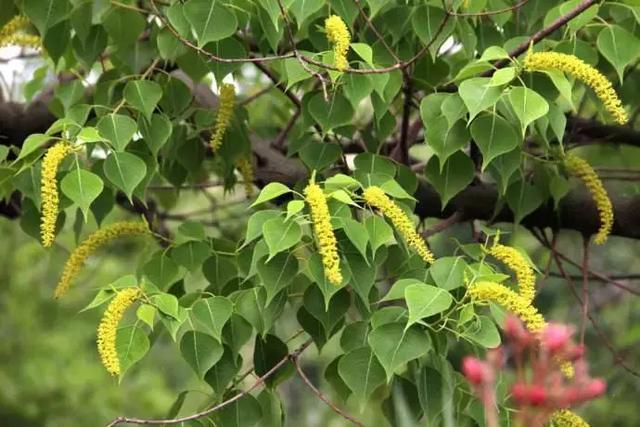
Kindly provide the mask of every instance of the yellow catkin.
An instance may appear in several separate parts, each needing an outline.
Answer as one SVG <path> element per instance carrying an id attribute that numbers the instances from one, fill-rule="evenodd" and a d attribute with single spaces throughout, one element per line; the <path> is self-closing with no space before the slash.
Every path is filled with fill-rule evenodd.
<path id="1" fill-rule="evenodd" d="M 493 282 L 477 282 L 468 287 L 468 294 L 474 300 L 480 302 L 493 302 L 502 306 L 516 315 L 525 325 L 528 330 L 534 334 L 538 334 L 543 331 L 547 324 L 544 318 L 530 302 L 512 290 L 503 285 Z M 573 366 L 570 362 L 560 361 L 560 367 L 562 371 L 567 378 L 572 378 L 574 374 L 574 370 Z"/>
<path id="2" fill-rule="evenodd" d="M 252 162 L 248 156 L 242 156 L 236 161 L 236 165 L 243 179 L 245 194 L 247 198 L 253 197 L 254 193 L 254 187 L 253 183 L 254 179 L 254 171 Z"/>
<path id="3" fill-rule="evenodd" d="M 224 135 L 230 123 L 235 105 L 235 100 L 236 96 L 235 92 L 235 88 L 233 84 L 223 83 L 220 88 L 219 99 L 219 107 L 215 125 L 213 129 L 210 144 L 213 151 L 216 153 L 222 144 Z"/>
<path id="4" fill-rule="evenodd" d="M 119 360 L 116 348 L 116 339 L 118 326 L 125 312 L 141 295 L 141 291 L 137 288 L 127 288 L 117 292 L 105 311 L 97 330 L 97 348 L 102 362 L 108 372 L 113 376 L 117 376 L 121 373 Z"/>
<path id="5" fill-rule="evenodd" d="M 376 186 L 370 186 L 363 192 L 363 196 L 366 203 L 380 210 L 393 224 L 399 232 L 405 239 L 410 247 L 414 249 L 425 262 L 432 264 L 435 260 L 434 256 L 428 248 L 425 242 L 420 235 L 416 232 L 415 227 L 412 221 L 402 209 L 386 195 L 382 189 Z"/>
<path id="6" fill-rule="evenodd" d="M 44 247 L 51 247 L 55 239 L 55 228 L 58 216 L 59 202 L 57 175 L 59 165 L 72 150 L 72 146 L 68 143 L 63 141 L 57 143 L 47 150 L 42 163 L 41 180 L 41 224 L 40 226 L 41 240 Z"/>
<path id="7" fill-rule="evenodd" d="M 500 244 L 496 244 L 490 248 L 489 253 L 491 255 L 503 263 L 515 273 L 519 289 L 519 295 L 531 304 L 535 296 L 535 277 L 534 272 L 529 263 L 521 253 L 517 249 Z"/>
<path id="8" fill-rule="evenodd" d="M 615 91 L 611 82 L 601 73 L 596 69 L 573 55 L 551 52 L 543 52 L 541 53 L 528 53 L 524 61 L 524 66 L 527 71 L 540 71 L 557 70 L 569 74 L 582 81 L 593 89 L 598 98 L 603 102 L 605 108 L 613 117 L 616 122 L 620 124 L 626 124 L 628 120 L 627 114 L 623 107 L 620 99 Z"/>
<path id="9" fill-rule="evenodd" d="M 30 21 L 24 16 L 18 15 L 15 16 L 0 29 L 0 47 L 14 45 L 26 47 L 41 47 L 41 39 L 37 35 L 20 33 L 30 27 Z"/>
<path id="10" fill-rule="evenodd" d="M 347 54 L 349 49 L 351 38 L 348 28 L 340 16 L 333 15 L 325 19 L 325 29 L 328 41 L 333 45 L 334 59 L 334 63 L 335 67 L 342 71 L 348 68 Z"/>
<path id="11" fill-rule="evenodd" d="M 338 253 L 337 240 L 333 231 L 330 214 L 325 195 L 319 185 L 311 182 L 304 190 L 306 201 L 310 209 L 313 223 L 313 227 L 322 260 L 325 275 L 329 282 L 336 286 L 341 284 L 343 279 L 340 268 L 340 258 Z"/>
<path id="12" fill-rule="evenodd" d="M 135 221 L 123 221 L 112 224 L 93 233 L 78 246 L 73 251 L 65 264 L 62 275 L 54 292 L 54 298 L 62 298 L 67 292 L 72 283 L 77 276 L 85 261 L 97 248 L 112 240 L 122 236 L 144 234 L 150 234 L 149 226 L 145 222 Z"/>
<path id="13" fill-rule="evenodd" d="M 565 409 L 554 412 L 551 417 L 551 421 L 554 427 L 589 427 L 589 425 L 584 419 L 573 412 Z"/>
<path id="14" fill-rule="evenodd" d="M 605 188 L 602 182 L 593 168 L 584 160 L 570 153 L 566 158 L 564 164 L 569 174 L 581 180 L 591 194 L 597 208 L 600 218 L 600 227 L 594 238 L 594 243 L 599 244 L 604 244 L 612 229 L 614 218 L 613 206 Z"/>

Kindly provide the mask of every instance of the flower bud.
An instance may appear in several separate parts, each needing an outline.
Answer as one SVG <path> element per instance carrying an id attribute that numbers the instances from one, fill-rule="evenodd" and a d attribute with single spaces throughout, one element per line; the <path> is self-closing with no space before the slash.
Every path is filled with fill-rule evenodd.
<path id="1" fill-rule="evenodd" d="M 472 357 L 465 357 L 462 362 L 462 369 L 463 373 L 469 382 L 475 385 L 482 383 L 485 378 L 485 366 L 483 362 L 476 358 Z"/>

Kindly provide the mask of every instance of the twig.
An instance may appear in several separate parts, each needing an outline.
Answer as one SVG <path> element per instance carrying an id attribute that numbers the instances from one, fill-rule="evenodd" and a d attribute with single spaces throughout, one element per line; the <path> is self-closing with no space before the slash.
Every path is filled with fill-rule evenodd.
<path id="1" fill-rule="evenodd" d="M 115 419 L 105 427 L 112 427 L 118 425 L 127 423 L 131 424 L 144 425 L 176 424 L 203 418 L 223 408 L 240 399 L 262 385 L 267 379 L 273 375 L 285 364 L 291 360 L 294 360 L 312 344 L 312 339 L 308 339 L 299 347 L 293 352 L 282 359 L 263 375 L 257 379 L 251 387 L 216 405 L 203 411 L 182 417 L 169 419 L 151 419 L 131 418 L 122 416 Z"/>
<path id="2" fill-rule="evenodd" d="M 267 93 L 275 86 L 271 85 L 261 89 L 252 95 L 242 100 L 238 105 L 241 106 L 245 106 L 250 103 L 254 101 L 258 98 Z"/>
<path id="3" fill-rule="evenodd" d="M 470 13 L 462 12 L 463 13 L 458 12 L 448 11 L 452 16 L 459 17 L 483 17 L 495 15 L 515 11 L 525 5 L 530 0 L 521 0 L 520 2 L 512 6 L 503 8 L 498 10 L 491 11 L 477 12 L 468 12 Z"/>
<path id="4" fill-rule="evenodd" d="M 427 238 L 443 231 L 453 225 L 461 221 L 463 217 L 463 213 L 456 211 L 452 215 L 430 228 L 421 233 L 423 238 Z"/>
<path id="5" fill-rule="evenodd" d="M 582 271 L 582 313 L 580 337 L 580 344 L 584 346 L 584 340 L 589 304 L 589 237 L 583 235 L 583 248 Z"/>
<path id="6" fill-rule="evenodd" d="M 411 110 L 411 101 L 413 89 L 413 83 L 410 74 L 406 70 L 403 74 L 403 94 L 404 96 L 403 111 L 401 122 L 401 133 L 392 157 L 401 163 L 407 165 L 409 165 L 408 145 L 409 125 Z"/>
<path id="7" fill-rule="evenodd" d="M 316 387 L 313 384 L 306 375 L 302 369 L 300 365 L 297 357 L 295 358 L 292 357 L 292 362 L 293 362 L 299 376 L 314 394 L 328 406 L 336 413 L 349 421 L 356 426 L 360 427 L 364 427 L 364 425 L 338 407 L 332 402 Z"/>

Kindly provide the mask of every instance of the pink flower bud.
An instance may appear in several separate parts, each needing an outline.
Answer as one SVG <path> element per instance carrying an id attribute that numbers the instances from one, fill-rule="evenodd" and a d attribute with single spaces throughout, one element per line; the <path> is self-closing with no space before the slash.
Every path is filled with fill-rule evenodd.
<path id="1" fill-rule="evenodd" d="M 543 386 L 537 385 L 530 385 L 528 392 L 528 401 L 531 406 L 541 406 L 545 404 L 547 400 L 547 393 Z"/>
<path id="2" fill-rule="evenodd" d="M 511 393 L 513 398 L 517 404 L 522 405 L 526 404 L 528 395 L 527 389 L 527 385 L 523 383 L 515 383 L 511 389 Z"/>
<path id="3" fill-rule="evenodd" d="M 462 369 L 463 373 L 469 382 L 475 385 L 482 383 L 485 377 L 484 370 L 485 372 L 485 367 L 483 362 L 476 358 L 467 356 L 463 359 L 462 364 Z"/>
<path id="4" fill-rule="evenodd" d="M 561 351 L 570 343 L 570 339 L 573 332 L 570 328 L 564 325 L 554 324 L 549 324 L 544 330 L 542 334 L 542 342 L 545 348 L 552 353 L 557 353 Z"/>
<path id="5" fill-rule="evenodd" d="M 593 399 L 603 394 L 606 390 L 606 382 L 601 379 L 595 379 L 589 382 L 589 383 L 583 392 L 586 399 Z"/>

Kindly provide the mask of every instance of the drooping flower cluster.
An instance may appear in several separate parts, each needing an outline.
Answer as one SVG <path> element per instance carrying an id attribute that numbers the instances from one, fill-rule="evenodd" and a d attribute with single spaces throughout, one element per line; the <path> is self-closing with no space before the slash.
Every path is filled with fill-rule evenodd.
<path id="1" fill-rule="evenodd" d="M 62 141 L 57 143 L 47 150 L 42 163 L 41 182 L 41 221 L 40 230 L 42 243 L 44 247 L 51 247 L 55 239 L 55 228 L 58 216 L 59 200 L 57 174 L 59 165 L 72 150 L 72 146 L 68 142 Z"/>
<path id="2" fill-rule="evenodd" d="M 333 15 L 325 19 L 325 29 L 328 41 L 333 45 L 334 59 L 334 63 L 335 67 L 342 71 L 348 68 L 347 54 L 348 52 L 351 40 L 351 35 L 345 23 L 339 15 Z"/>
<path id="3" fill-rule="evenodd" d="M 93 233 L 78 246 L 73 251 L 65 264 L 62 275 L 54 292 L 54 298 L 62 298 L 67 292 L 72 283 L 77 276 L 85 261 L 96 249 L 108 242 L 122 236 L 145 234 L 151 233 L 148 226 L 145 222 L 135 221 L 123 221 L 112 224 Z"/>
<path id="4" fill-rule="evenodd" d="M 593 89 L 598 98 L 603 102 L 605 108 L 613 117 L 618 124 L 626 124 L 628 120 L 628 116 L 623 107 L 620 99 L 615 91 L 611 82 L 601 73 L 596 69 L 573 55 L 553 52 L 531 53 L 526 56 L 524 63 L 526 71 L 536 71 L 557 70 L 569 74 L 582 81 Z"/>
<path id="5" fill-rule="evenodd" d="M 371 186 L 364 190 L 363 196 L 366 203 L 380 210 L 393 224 L 399 232 L 405 239 L 408 245 L 415 250 L 424 261 L 432 264 L 435 260 L 434 256 L 428 248 L 422 237 L 416 232 L 415 227 L 412 221 L 402 209 L 386 195 L 382 189 L 376 186 Z"/>
<path id="6" fill-rule="evenodd" d="M 341 284 L 343 279 L 340 268 L 340 260 L 337 245 L 337 240 L 333 231 L 330 214 L 325 195 L 319 185 L 311 182 L 304 190 L 306 202 L 309 206 L 313 223 L 313 227 L 322 260 L 325 275 L 329 282 L 336 286 Z"/>
<path id="7" fill-rule="evenodd" d="M 594 243 L 599 244 L 605 243 L 613 225 L 614 217 L 613 206 L 606 190 L 602 182 L 593 168 L 584 160 L 572 154 L 568 154 L 565 160 L 564 164 L 569 174 L 581 180 L 590 193 L 596 205 L 600 218 L 600 227 L 594 238 Z"/>
<path id="8" fill-rule="evenodd" d="M 210 141 L 210 145 L 213 151 L 216 153 L 222 144 L 225 133 L 230 123 L 235 105 L 236 94 L 235 93 L 235 88 L 233 84 L 223 83 L 220 88 L 219 99 L 219 107 L 217 115 L 216 122 L 212 131 L 212 135 Z"/>
<path id="9" fill-rule="evenodd" d="M 555 425 L 568 426 L 589 426 L 584 420 L 567 409 L 598 397 L 605 393 L 606 385 L 601 379 L 594 379 L 589 376 L 586 364 L 582 358 L 584 349 L 572 342 L 573 329 L 563 325 L 548 324 L 537 334 L 526 329 L 520 320 L 510 315 L 505 322 L 505 341 L 500 348 L 489 351 L 485 361 L 472 357 L 463 358 L 462 371 L 484 406 L 488 426 L 498 426 L 495 399 L 496 381 L 501 371 L 510 368 L 505 364 L 507 356 L 513 358 L 516 379 L 511 386 L 511 397 L 515 403 L 517 410 L 515 414 L 517 425 L 542 425 L 551 420 Z M 570 378 L 564 374 L 563 364 L 576 362 L 576 374 Z"/>
<path id="10" fill-rule="evenodd" d="M 141 295 L 140 289 L 136 288 L 127 288 L 117 292 L 115 296 L 106 309 L 98 327 L 97 334 L 97 348 L 102 362 L 108 372 L 113 376 L 117 376 L 121 373 L 119 360 L 116 348 L 116 339 L 118 326 L 123 317 L 125 312 Z"/>
<path id="11" fill-rule="evenodd" d="M 0 47 L 14 45 L 26 47 L 32 47 L 37 48 L 41 46 L 41 42 L 40 37 L 36 36 L 36 35 L 24 33 L 30 26 L 30 22 L 27 17 L 20 15 L 16 15 L 0 29 Z"/>
<path id="12" fill-rule="evenodd" d="M 531 304 L 535 296 L 535 277 L 534 272 L 529 263 L 521 253 L 515 248 L 499 244 L 494 244 L 489 250 L 489 254 L 505 264 L 515 273 L 519 289 L 519 295 Z"/>
<path id="13" fill-rule="evenodd" d="M 244 188 L 246 197 L 249 198 L 253 197 L 254 191 L 254 172 L 253 165 L 251 161 L 249 156 L 241 156 L 236 162 L 236 166 L 240 173 L 243 179 Z"/>

